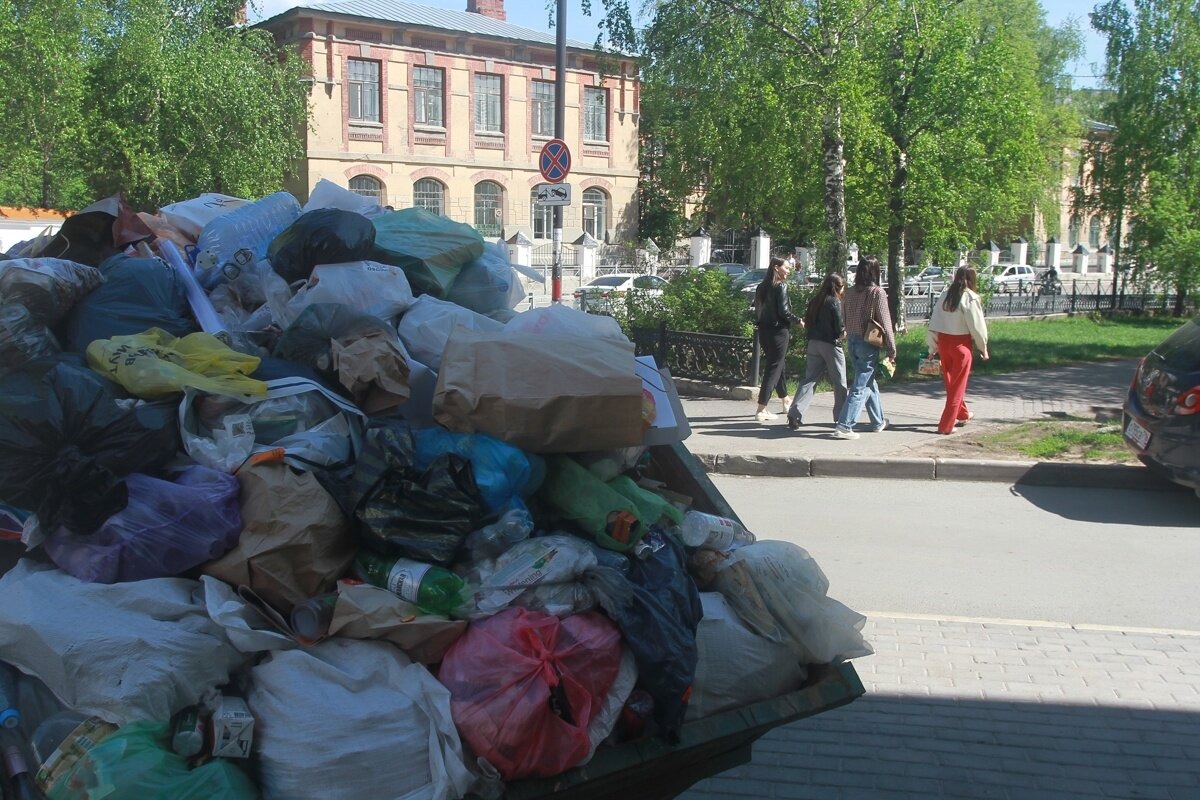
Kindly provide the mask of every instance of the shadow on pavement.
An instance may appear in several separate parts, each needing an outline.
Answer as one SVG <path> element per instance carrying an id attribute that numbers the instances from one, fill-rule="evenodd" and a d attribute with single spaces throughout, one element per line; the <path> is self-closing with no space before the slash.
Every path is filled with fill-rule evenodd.
<path id="1" fill-rule="evenodd" d="M 1063 492 L 1061 483 L 1057 486 L 1043 486 L 1018 483 L 1012 487 L 1012 492 L 1045 511 L 1073 520 L 1101 524 L 1136 525 L 1153 527 L 1170 526 L 1200 529 L 1200 500 L 1192 490 L 1153 478 L 1148 482 L 1129 489 L 1145 490 L 1148 486 L 1154 490 L 1131 494 L 1121 490 L 1089 488 L 1080 488 L 1072 492 Z"/>
<path id="2" fill-rule="evenodd" d="M 699 783 L 680 797 L 684 800 L 715 800 L 719 798 L 1005 798 L 1016 800 L 1079 798 L 1160 798 L 1181 800 L 1200 796 L 1200 714 L 1144 708 L 1042 702 L 1007 702 L 953 698 L 927 698 L 872 692 L 845 707 L 770 732 L 755 744 L 751 762 Z"/>

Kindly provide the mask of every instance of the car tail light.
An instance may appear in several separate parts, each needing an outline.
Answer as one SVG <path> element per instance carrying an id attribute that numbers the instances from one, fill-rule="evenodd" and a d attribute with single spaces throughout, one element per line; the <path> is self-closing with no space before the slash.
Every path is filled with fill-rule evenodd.
<path id="1" fill-rule="evenodd" d="M 1200 413 L 1200 386 L 1197 386 L 1177 396 L 1174 414 L 1184 416 Z"/>

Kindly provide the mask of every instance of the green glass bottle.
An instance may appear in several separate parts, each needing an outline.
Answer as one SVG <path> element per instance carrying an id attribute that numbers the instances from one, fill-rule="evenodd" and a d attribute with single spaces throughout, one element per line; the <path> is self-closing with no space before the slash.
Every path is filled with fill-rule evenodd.
<path id="1" fill-rule="evenodd" d="M 428 613 L 447 615 L 463 603 L 464 581 L 452 572 L 440 567 L 402 558 L 380 555 L 361 548 L 356 558 L 356 570 L 361 580 L 385 588 Z"/>

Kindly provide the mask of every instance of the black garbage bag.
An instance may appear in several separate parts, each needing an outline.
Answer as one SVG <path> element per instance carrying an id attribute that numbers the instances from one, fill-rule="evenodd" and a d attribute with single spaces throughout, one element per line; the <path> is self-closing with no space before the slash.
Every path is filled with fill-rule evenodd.
<path id="1" fill-rule="evenodd" d="M 18 369 L 33 360 L 56 356 L 60 351 L 58 343 L 48 328 L 34 317 L 25 306 L 19 303 L 0 303 L 0 374 Z"/>
<path id="2" fill-rule="evenodd" d="M 96 531 L 110 516 L 126 506 L 127 494 L 124 478 L 135 472 L 152 474 L 171 459 L 178 449 L 178 403 L 118 403 L 111 383 L 82 364 L 81 359 L 70 355 L 33 362 L 19 371 L 0 377 L 0 501 L 35 512 L 44 530 L 53 531 L 59 523 L 76 532 Z"/>
<path id="3" fill-rule="evenodd" d="M 338 474 L 327 472 L 318 473 L 318 479 L 353 520 L 360 542 L 373 550 L 432 564 L 448 566 L 455 560 L 467 535 L 481 527 L 487 513 L 469 460 L 455 453 L 442 453 L 424 471 L 416 467 L 416 447 L 411 428 L 405 423 L 394 420 L 375 420 L 367 430 L 363 447 L 353 468 Z"/>
<path id="4" fill-rule="evenodd" d="M 120 335 L 140 334 L 152 328 L 159 328 L 176 337 L 181 337 L 198 330 L 187 301 L 186 288 L 176 272 L 159 259 L 116 255 L 99 266 L 105 282 L 82 298 L 66 318 L 60 337 L 66 350 L 82 354 L 93 341 Z"/>
<path id="5" fill-rule="evenodd" d="M 634 655 L 638 670 L 638 686 L 648 692 L 654 700 L 654 718 L 668 742 L 677 742 L 697 664 L 696 630 L 703 613 L 698 591 L 686 568 L 686 554 L 681 543 L 654 526 L 642 540 L 654 549 L 646 559 L 630 557 L 627 577 L 632 589 L 632 601 L 627 603 L 604 603 L 605 609 L 621 630 L 624 641 Z"/>
<path id="6" fill-rule="evenodd" d="M 306 307 L 282 335 L 273 352 L 275 358 L 305 366 L 315 371 L 326 384 L 334 386 L 343 395 L 349 396 L 339 380 L 333 365 L 332 341 L 351 342 L 372 333 L 382 332 L 390 339 L 397 339 L 394 329 L 378 318 L 358 311 L 346 305 L 334 303 L 314 303 Z"/>
<path id="7" fill-rule="evenodd" d="M 45 246 L 39 255 L 52 258 L 66 259 L 94 267 L 113 256 L 122 252 L 128 245 L 154 238 L 153 232 L 137 215 L 136 211 L 126 202 L 120 193 L 97 201 L 67 218 L 54 236 Z"/>
<path id="8" fill-rule="evenodd" d="M 76 303 L 104 281 L 99 269 L 65 260 L 48 258 L 29 258 L 9 261 L 0 265 L 0 302 L 5 304 L 18 303 L 24 306 L 36 321 L 46 325 L 56 325 Z"/>
<path id="9" fill-rule="evenodd" d="M 316 265 L 345 263 L 367 259 L 373 250 L 376 236 L 375 228 L 370 220 L 358 213 L 332 208 L 311 210 L 303 214 L 271 242 L 266 255 L 273 269 L 289 283 L 308 279 Z"/>

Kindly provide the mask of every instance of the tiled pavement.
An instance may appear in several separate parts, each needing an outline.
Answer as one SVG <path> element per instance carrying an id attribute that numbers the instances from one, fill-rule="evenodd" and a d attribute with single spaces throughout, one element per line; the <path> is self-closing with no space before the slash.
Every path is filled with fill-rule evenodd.
<path id="1" fill-rule="evenodd" d="M 1080 628 L 1053 624 L 871 616 L 866 632 L 877 654 L 854 662 L 869 693 L 848 706 L 772 731 L 755 744 L 753 762 L 702 782 L 681 797 L 691 800 L 717 798 L 996 798 L 1027 800 L 1075 798 L 1158 798 L 1182 800 L 1200 799 L 1200 633 Z"/>

